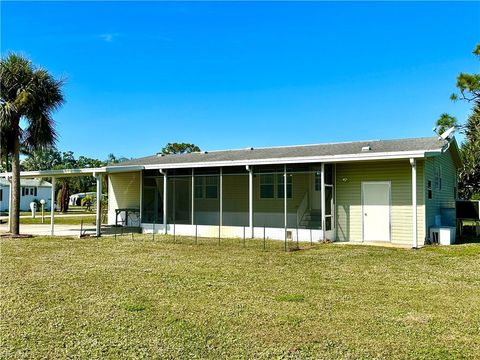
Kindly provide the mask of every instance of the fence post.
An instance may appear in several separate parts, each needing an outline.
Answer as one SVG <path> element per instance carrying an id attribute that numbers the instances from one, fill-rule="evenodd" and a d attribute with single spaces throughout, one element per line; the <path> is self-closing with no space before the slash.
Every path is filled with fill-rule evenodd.
<path id="1" fill-rule="evenodd" d="M 243 245 L 245 248 L 246 243 L 245 245 L 245 226 L 243 226 Z"/>
<path id="2" fill-rule="evenodd" d="M 298 232 L 298 224 L 297 226 L 296 231 L 296 235 L 297 249 L 299 246 L 299 238 L 298 235 L 299 237 Z"/>
<path id="3" fill-rule="evenodd" d="M 265 225 L 263 228 L 263 250 L 266 250 L 266 242 L 265 229 Z"/>
<path id="4" fill-rule="evenodd" d="M 152 239 L 154 242 L 155 238 L 155 220 L 153 221 L 152 230 Z"/>

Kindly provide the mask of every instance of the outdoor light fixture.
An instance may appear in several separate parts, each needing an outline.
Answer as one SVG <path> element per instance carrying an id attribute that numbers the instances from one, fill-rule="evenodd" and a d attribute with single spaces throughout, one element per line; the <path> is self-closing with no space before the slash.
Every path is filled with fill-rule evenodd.
<path id="1" fill-rule="evenodd" d="M 40 201 L 42 212 L 42 225 L 44 222 L 44 206 L 46 202 L 44 199 L 41 199 Z"/>
<path id="2" fill-rule="evenodd" d="M 342 182 L 344 182 L 344 183 L 348 181 L 348 178 L 344 177 L 343 179 L 342 177 Z"/>

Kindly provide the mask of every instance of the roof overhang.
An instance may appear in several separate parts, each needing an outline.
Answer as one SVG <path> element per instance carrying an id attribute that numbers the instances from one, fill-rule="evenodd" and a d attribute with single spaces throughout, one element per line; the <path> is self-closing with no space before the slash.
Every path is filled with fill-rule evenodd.
<path id="1" fill-rule="evenodd" d="M 309 157 L 294 157 L 282 158 L 260 159 L 245 160 L 223 161 L 196 162 L 186 163 L 144 165 L 144 169 L 167 169 L 190 168 L 216 167 L 225 166 L 265 165 L 303 163 L 319 163 L 323 162 L 334 163 L 358 161 L 389 160 L 408 159 L 413 158 L 417 159 L 429 156 L 435 156 L 441 154 L 441 148 L 436 151 L 423 151 L 376 153 L 371 153 L 340 155 L 317 156 Z"/>
<path id="2" fill-rule="evenodd" d="M 130 166 L 105 167 L 93 168 L 71 169 L 40 170 L 38 171 L 25 171 L 21 172 L 20 177 L 22 178 L 26 178 L 63 177 L 93 176 L 98 174 L 102 174 L 122 172 L 131 172 L 142 171 L 145 166 L 135 165 Z M 12 176 L 11 171 L 6 173 L 0 173 L 0 177 L 8 178 Z"/>
<path id="3" fill-rule="evenodd" d="M 225 167 L 232 166 L 290 164 L 299 163 L 305 164 L 308 163 L 320 163 L 324 162 L 333 163 L 364 161 L 398 160 L 403 159 L 416 159 L 437 156 L 446 150 L 446 148 L 435 150 L 406 151 L 396 152 L 384 152 L 338 155 L 317 156 L 305 157 L 290 157 L 263 159 L 237 160 L 227 161 L 213 161 L 165 164 L 110 166 L 95 168 L 71 169 L 63 169 L 32 171 L 21 172 L 21 178 L 65 177 L 92 176 L 99 174 L 107 174 L 116 173 L 135 172 L 152 169 L 175 169 L 186 168 Z M 1 173 L 0 177 L 10 178 L 13 175 L 10 173 Z"/>

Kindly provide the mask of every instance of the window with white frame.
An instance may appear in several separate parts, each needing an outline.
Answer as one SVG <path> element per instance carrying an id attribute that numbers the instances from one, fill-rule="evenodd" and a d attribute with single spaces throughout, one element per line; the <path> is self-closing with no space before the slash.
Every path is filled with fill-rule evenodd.
<path id="1" fill-rule="evenodd" d="M 284 199 L 284 174 L 260 174 L 260 199 Z M 287 198 L 292 198 L 292 176 L 287 176 Z"/>
<path id="2" fill-rule="evenodd" d="M 35 187 L 23 187 L 22 186 L 21 191 L 22 196 L 37 196 L 37 188 Z"/>
<path id="3" fill-rule="evenodd" d="M 194 178 L 194 193 L 196 199 L 214 199 L 218 198 L 218 176 L 199 176 Z"/>

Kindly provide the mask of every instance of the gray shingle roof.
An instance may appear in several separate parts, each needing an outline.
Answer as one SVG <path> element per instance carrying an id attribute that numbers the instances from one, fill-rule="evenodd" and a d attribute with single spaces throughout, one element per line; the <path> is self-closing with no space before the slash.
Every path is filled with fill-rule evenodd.
<path id="1" fill-rule="evenodd" d="M 383 153 L 409 151 L 433 151 L 441 149 L 446 143 L 444 140 L 439 140 L 438 137 L 428 137 L 426 138 L 417 138 L 390 140 L 378 140 L 335 143 L 279 147 L 216 151 L 169 155 L 155 155 L 131 160 L 117 164 L 111 165 L 108 167 L 132 165 L 167 165 L 190 163 L 203 163 L 224 161 L 261 160 L 284 158 L 291 158 L 321 156 L 350 155 L 363 154 L 362 147 L 370 146 L 368 153 Z"/>
<path id="2" fill-rule="evenodd" d="M 21 179 L 20 182 L 20 186 L 29 187 L 51 187 L 51 183 L 43 180 L 37 179 Z M 9 184 L 8 180 L 4 178 L 0 178 L 0 186 L 9 186 Z"/>

